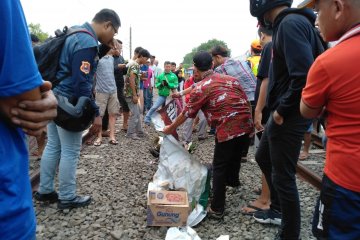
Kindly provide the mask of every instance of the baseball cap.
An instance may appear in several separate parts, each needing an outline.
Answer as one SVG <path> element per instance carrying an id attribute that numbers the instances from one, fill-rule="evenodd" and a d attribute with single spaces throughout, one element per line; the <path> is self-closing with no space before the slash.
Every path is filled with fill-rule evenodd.
<path id="1" fill-rule="evenodd" d="M 255 41 L 254 39 L 251 43 L 251 48 L 254 49 L 258 50 L 262 50 L 262 48 L 259 40 L 257 38 Z"/>

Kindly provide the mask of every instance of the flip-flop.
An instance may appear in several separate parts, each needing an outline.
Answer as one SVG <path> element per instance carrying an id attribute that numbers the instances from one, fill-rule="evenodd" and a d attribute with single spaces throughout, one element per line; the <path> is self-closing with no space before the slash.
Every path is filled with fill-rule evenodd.
<path id="1" fill-rule="evenodd" d="M 93 145 L 96 146 L 101 146 L 102 142 L 98 137 L 94 142 Z"/>
<path id="2" fill-rule="evenodd" d="M 243 215 L 247 215 L 251 216 L 256 212 L 260 211 L 264 211 L 266 209 L 262 209 L 257 207 L 250 204 L 245 207 L 248 208 L 255 210 L 250 212 L 245 211 L 242 209 L 241 208 L 241 212 Z"/>
<path id="3" fill-rule="evenodd" d="M 304 154 L 302 153 L 304 152 L 300 153 L 299 160 L 302 161 L 306 160 L 309 156 L 309 153 L 307 156 Z"/>
<path id="4" fill-rule="evenodd" d="M 113 139 L 111 140 L 109 140 L 109 144 L 116 145 L 118 144 L 118 141 Z"/>

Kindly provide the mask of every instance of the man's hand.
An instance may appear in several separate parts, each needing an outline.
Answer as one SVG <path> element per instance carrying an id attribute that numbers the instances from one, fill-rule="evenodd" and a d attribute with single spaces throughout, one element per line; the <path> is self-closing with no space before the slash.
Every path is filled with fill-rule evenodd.
<path id="1" fill-rule="evenodd" d="M 126 68 L 126 64 L 118 64 L 118 66 L 121 70 L 122 69 Z"/>
<path id="2" fill-rule="evenodd" d="M 133 95 L 132 98 L 132 102 L 135 104 L 139 103 L 138 102 L 138 97 L 135 95 Z"/>
<path id="3" fill-rule="evenodd" d="M 43 130 L 47 125 L 50 120 L 54 119 L 57 115 L 57 101 L 51 89 L 51 83 L 46 80 L 40 88 L 41 93 L 42 97 L 40 100 L 31 101 L 27 100 L 19 102 L 17 106 L 11 109 L 11 115 L 12 113 L 11 121 L 15 124 L 22 128 L 28 135 L 36 136 L 42 134 Z"/>
<path id="4" fill-rule="evenodd" d="M 99 116 L 95 118 L 93 123 L 89 130 L 89 133 L 92 135 L 96 135 L 101 131 L 102 125 L 102 118 Z"/>
<path id="5" fill-rule="evenodd" d="M 263 131 L 264 129 L 264 128 L 261 122 L 262 122 L 262 111 L 259 111 L 255 109 L 254 116 L 254 124 L 257 131 Z"/>
<path id="6" fill-rule="evenodd" d="M 274 111 L 273 115 L 273 119 L 277 125 L 282 125 L 283 123 L 283 117 L 276 111 Z"/>
<path id="7" fill-rule="evenodd" d="M 171 97 L 174 98 L 180 98 L 181 96 L 179 92 L 174 92 L 176 93 L 172 93 Z"/>
<path id="8" fill-rule="evenodd" d="M 165 126 L 163 130 L 163 133 L 168 135 L 172 134 L 173 130 L 172 131 L 171 125 L 167 125 L 169 126 Z"/>

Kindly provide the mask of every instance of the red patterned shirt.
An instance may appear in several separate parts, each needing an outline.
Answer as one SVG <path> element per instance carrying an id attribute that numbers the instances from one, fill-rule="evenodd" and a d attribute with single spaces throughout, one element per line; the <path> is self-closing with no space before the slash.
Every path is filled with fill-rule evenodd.
<path id="1" fill-rule="evenodd" d="M 247 98 L 237 79 L 230 76 L 222 75 L 211 71 L 209 75 L 199 82 L 197 84 L 190 94 L 190 99 L 183 111 L 183 113 L 186 117 L 195 118 L 200 108 L 204 113 L 210 126 L 216 127 L 216 135 L 218 142 L 224 142 L 253 131 L 253 121 L 252 121 L 250 108 L 247 102 Z"/>

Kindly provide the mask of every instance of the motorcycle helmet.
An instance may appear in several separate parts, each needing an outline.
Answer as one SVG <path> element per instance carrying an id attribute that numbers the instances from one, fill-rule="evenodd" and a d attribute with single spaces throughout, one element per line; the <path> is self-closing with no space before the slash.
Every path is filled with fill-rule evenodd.
<path id="1" fill-rule="evenodd" d="M 258 20 L 261 26 L 267 27 L 268 24 L 265 23 L 264 18 L 264 14 L 268 11 L 278 6 L 286 6 L 290 7 L 291 6 L 293 1 L 291 0 L 250 0 L 250 12 L 252 16 L 257 17 Z"/>

